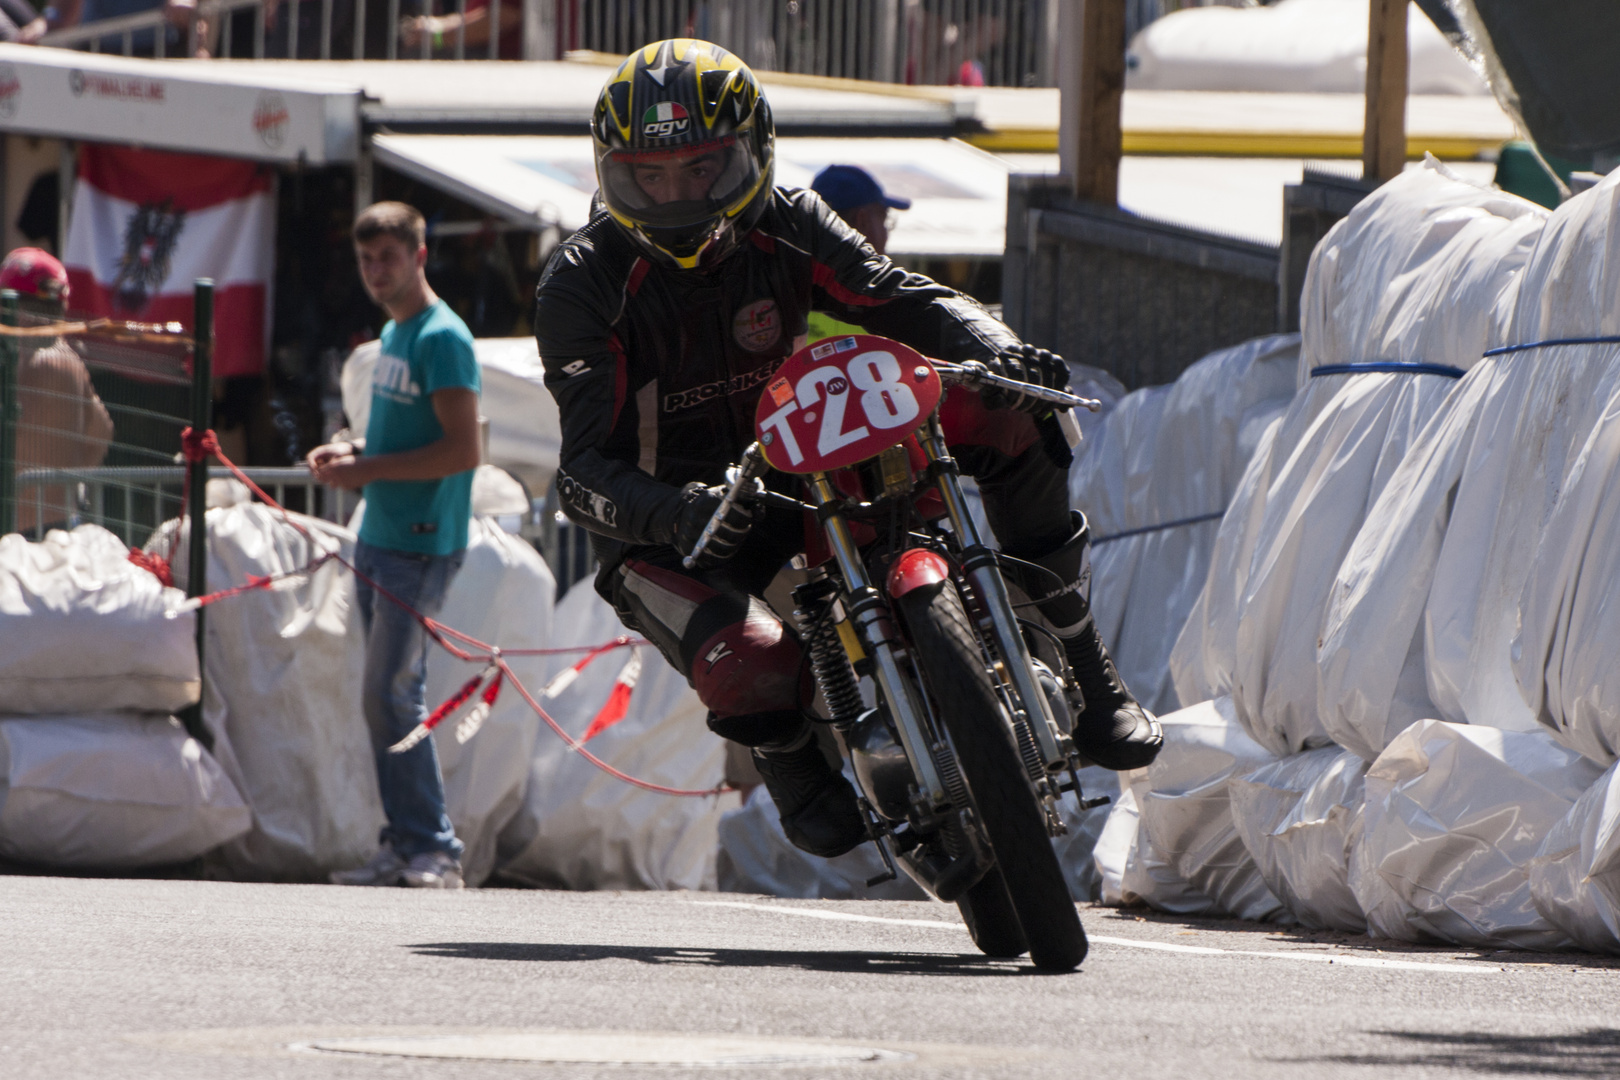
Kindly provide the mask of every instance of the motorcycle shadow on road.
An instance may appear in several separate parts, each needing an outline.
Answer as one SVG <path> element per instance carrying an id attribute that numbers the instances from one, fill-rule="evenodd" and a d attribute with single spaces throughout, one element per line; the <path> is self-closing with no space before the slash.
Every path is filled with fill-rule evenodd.
<path id="1" fill-rule="evenodd" d="M 831 973 L 960 977 L 965 976 L 1008 977 L 1046 975 L 1032 967 L 1027 959 L 1005 960 L 974 954 L 744 949 L 527 943 L 451 942 L 407 945 L 415 955 L 469 960 L 559 963 L 625 960 L 655 966 L 685 966 L 731 968 L 771 968 Z"/>

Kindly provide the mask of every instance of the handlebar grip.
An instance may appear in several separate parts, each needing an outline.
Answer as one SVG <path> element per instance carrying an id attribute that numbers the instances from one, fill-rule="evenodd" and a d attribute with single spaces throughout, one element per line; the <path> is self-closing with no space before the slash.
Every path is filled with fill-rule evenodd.
<path id="1" fill-rule="evenodd" d="M 682 566 L 692 570 L 745 488 L 751 485 L 764 458 L 757 443 L 752 443 L 744 453 L 743 460 L 720 503 L 689 554 L 682 559 Z"/>

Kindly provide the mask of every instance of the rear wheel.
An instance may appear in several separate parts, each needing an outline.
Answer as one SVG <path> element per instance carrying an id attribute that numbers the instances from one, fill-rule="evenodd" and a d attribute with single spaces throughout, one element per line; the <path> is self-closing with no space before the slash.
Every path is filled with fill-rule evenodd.
<path id="1" fill-rule="evenodd" d="M 993 934 L 990 925 L 998 899 L 987 884 L 999 876 L 1035 966 L 1051 971 L 1076 968 L 1087 952 L 1086 937 L 1046 830 L 1037 795 L 1029 780 L 976 639 L 953 583 L 946 582 L 934 589 L 916 589 L 895 601 L 909 630 L 918 667 L 937 714 L 949 732 L 977 812 L 996 856 L 999 875 L 988 876 L 969 893 L 974 919 L 998 953 L 979 945 L 989 955 L 1006 955 L 1013 943 L 1002 916 Z"/>

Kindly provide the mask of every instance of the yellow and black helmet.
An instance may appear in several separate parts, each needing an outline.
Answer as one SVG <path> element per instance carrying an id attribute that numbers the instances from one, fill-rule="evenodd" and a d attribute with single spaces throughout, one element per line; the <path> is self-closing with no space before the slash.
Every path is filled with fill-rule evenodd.
<path id="1" fill-rule="evenodd" d="M 772 194 L 774 167 L 774 131 L 769 107 L 751 70 L 727 50 L 700 40 L 680 38 L 651 43 L 628 56 L 601 90 L 591 125 L 601 197 L 609 213 L 651 257 L 669 266 L 684 269 L 712 265 L 727 256 L 756 225 Z"/>

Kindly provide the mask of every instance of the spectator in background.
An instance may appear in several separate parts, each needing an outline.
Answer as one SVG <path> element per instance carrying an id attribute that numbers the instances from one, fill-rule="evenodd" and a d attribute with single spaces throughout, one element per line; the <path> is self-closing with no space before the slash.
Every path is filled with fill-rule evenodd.
<path id="1" fill-rule="evenodd" d="M 409 16 L 400 21 L 400 55 L 406 57 L 421 56 L 424 38 L 430 42 L 430 56 L 454 56 L 457 30 L 464 25 L 463 55 L 470 59 L 487 59 L 491 31 L 490 0 L 468 0 L 464 20 L 461 13 Z M 503 0 L 499 15 L 498 58 L 504 60 L 522 60 L 523 20 L 523 0 Z"/>
<path id="2" fill-rule="evenodd" d="M 0 0 L 0 41 L 26 45 L 35 45 L 49 28 L 47 16 L 35 11 L 33 7 L 24 0 Z"/>
<path id="3" fill-rule="evenodd" d="M 63 338 L 20 338 L 18 380 L 21 414 L 18 434 L 16 470 L 93 468 L 103 461 L 114 429 L 109 414 L 93 387 L 86 365 Z M 16 290 L 25 323 L 37 325 L 62 319 L 69 293 L 67 273 L 57 258 L 37 248 L 20 248 L 11 252 L 0 265 L 0 289 Z M 79 484 L 60 484 L 17 489 L 16 530 L 38 540 L 51 528 L 68 528 L 79 507 Z"/>
<path id="4" fill-rule="evenodd" d="M 868 242 L 878 255 L 885 255 L 890 229 L 891 211 L 910 209 L 910 200 L 888 195 L 867 169 L 854 165 L 832 164 L 821 170 L 812 181 L 811 187 L 839 216 Z M 828 337 L 864 333 L 863 328 L 847 324 L 821 311 L 811 311 L 808 317 L 808 342 L 813 343 Z"/>
<path id="5" fill-rule="evenodd" d="M 165 56 L 183 56 L 193 19 L 196 23 L 197 56 L 208 56 L 209 22 L 197 14 L 197 0 L 54 0 L 53 4 L 44 10 L 48 30 L 64 29 L 162 8 L 169 25 L 165 30 Z M 150 58 L 155 55 L 156 39 L 152 29 L 144 29 L 131 34 L 131 54 Z M 97 52 L 123 55 L 123 34 L 104 36 L 97 44 Z"/>
<path id="6" fill-rule="evenodd" d="M 975 12 L 955 0 L 913 0 L 910 5 L 909 34 L 910 46 L 905 64 L 905 81 L 909 84 L 986 86 L 986 73 L 982 57 L 991 52 L 1001 43 L 1007 29 L 1001 13 L 984 4 Z"/>
<path id="7" fill-rule="evenodd" d="M 446 813 L 440 762 L 431 737 L 396 755 L 388 750 L 425 719 L 426 632 L 404 605 L 427 617 L 437 614 L 464 557 L 468 539 L 473 472 L 480 459 L 478 404 L 481 377 L 466 324 L 429 288 L 424 271 L 427 255 L 423 215 L 404 203 L 387 202 L 371 205 L 355 221 L 352 240 L 366 292 L 391 316 L 380 335 L 381 353 L 373 376 L 371 409 L 365 443 L 330 443 L 312 450 L 306 460 L 316 479 L 339 488 L 364 490 L 366 507 L 355 552 L 358 606 L 367 639 L 362 703 L 375 753 L 386 823 L 376 855 L 364 866 L 330 875 L 334 884 L 462 888 L 460 858 L 463 848 Z"/>

